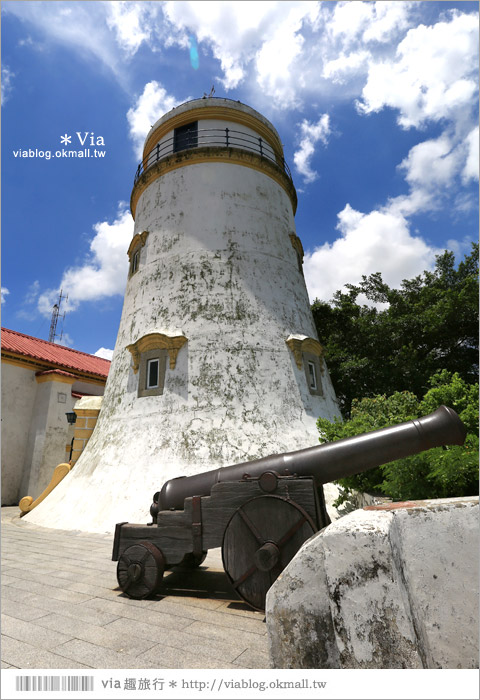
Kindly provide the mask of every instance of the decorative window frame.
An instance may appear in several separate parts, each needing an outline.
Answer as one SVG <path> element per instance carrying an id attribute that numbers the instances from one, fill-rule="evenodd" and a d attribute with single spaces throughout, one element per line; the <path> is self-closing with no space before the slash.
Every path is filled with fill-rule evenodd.
<path id="1" fill-rule="evenodd" d="M 304 335 L 290 335 L 286 342 L 293 354 L 297 366 L 299 370 L 304 369 L 305 377 L 308 389 L 311 395 L 324 396 L 322 382 L 322 378 L 325 372 L 324 359 L 324 350 L 320 343 L 315 339 Z M 313 364 L 316 380 L 316 387 L 312 386 L 309 364 Z"/>
<path id="2" fill-rule="evenodd" d="M 188 339 L 181 333 L 174 333 L 170 334 L 154 331 L 143 336 L 134 343 L 127 346 L 126 349 L 131 353 L 133 370 L 134 374 L 139 374 L 138 385 L 138 397 L 157 395 L 163 394 L 165 382 L 167 363 L 167 357 L 170 370 L 175 369 L 178 353 Z M 147 388 L 147 372 L 149 361 L 159 359 L 159 364 L 158 387 Z"/>
<path id="3" fill-rule="evenodd" d="M 141 234 L 136 234 L 133 238 L 128 249 L 127 253 L 129 260 L 130 264 L 129 271 L 129 278 L 133 276 L 137 272 L 139 268 L 141 248 L 144 248 L 149 232 L 144 230 Z"/>

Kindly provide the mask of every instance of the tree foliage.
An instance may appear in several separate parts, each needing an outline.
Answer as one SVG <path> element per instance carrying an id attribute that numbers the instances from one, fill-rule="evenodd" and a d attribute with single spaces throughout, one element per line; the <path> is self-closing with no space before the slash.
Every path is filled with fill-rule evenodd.
<path id="1" fill-rule="evenodd" d="M 403 282 L 400 289 L 392 289 L 383 281 L 380 273 L 364 276 L 358 285 L 348 284 L 346 292 L 337 291 L 331 303 L 315 300 L 312 309 L 319 337 L 325 348 L 327 362 L 343 415 L 349 417 L 353 399 L 407 391 L 421 397 L 428 388 L 429 377 L 443 369 L 456 373 L 468 383 L 475 382 L 478 374 L 478 244 L 473 244 L 471 252 L 456 268 L 454 254 L 448 251 L 437 257 L 435 269 Z M 373 303 L 375 307 L 361 303 L 362 297 Z"/>
<path id="2" fill-rule="evenodd" d="M 321 435 L 320 442 L 327 442 L 349 437 L 417 418 L 432 412 L 442 404 L 450 406 L 457 412 L 467 428 L 467 438 L 464 446 L 450 446 L 446 449 L 437 448 L 375 468 L 364 473 L 340 479 L 339 483 L 344 491 L 338 503 L 347 500 L 351 490 L 377 492 L 398 500 L 478 495 L 478 384 L 469 384 L 456 373 L 443 370 L 432 376 L 428 383 L 430 388 L 420 401 L 412 392 L 395 392 L 389 396 L 381 395 L 352 400 L 351 419 L 344 422 L 338 419 L 333 422 L 320 418 L 317 423 Z"/>

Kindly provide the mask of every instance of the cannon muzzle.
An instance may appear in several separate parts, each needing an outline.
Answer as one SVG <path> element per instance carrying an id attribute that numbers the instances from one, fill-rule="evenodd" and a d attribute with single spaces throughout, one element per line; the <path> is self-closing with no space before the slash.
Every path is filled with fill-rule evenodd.
<path id="1" fill-rule="evenodd" d="M 442 406 L 434 412 L 421 418 L 357 436 L 296 451 L 267 457 L 222 468 L 187 477 L 181 477 L 167 481 L 163 486 L 159 495 L 158 510 L 183 510 L 185 498 L 196 496 L 208 496 L 216 482 L 239 481 L 245 476 L 258 477 L 265 472 L 272 471 L 281 476 L 285 475 L 312 476 L 318 486 L 331 481 L 366 471 L 374 467 L 444 445 L 462 445 L 466 437 L 466 428 L 455 411 L 448 407 Z"/>

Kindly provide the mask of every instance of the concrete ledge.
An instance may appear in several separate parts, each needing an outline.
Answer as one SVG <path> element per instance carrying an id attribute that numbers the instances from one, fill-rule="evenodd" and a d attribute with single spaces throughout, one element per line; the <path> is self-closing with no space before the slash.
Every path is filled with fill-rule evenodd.
<path id="1" fill-rule="evenodd" d="M 387 504 L 356 511 L 338 520 L 306 542 L 268 592 L 266 613 L 270 658 L 275 668 L 478 668 L 478 584 L 479 558 L 478 497 Z"/>

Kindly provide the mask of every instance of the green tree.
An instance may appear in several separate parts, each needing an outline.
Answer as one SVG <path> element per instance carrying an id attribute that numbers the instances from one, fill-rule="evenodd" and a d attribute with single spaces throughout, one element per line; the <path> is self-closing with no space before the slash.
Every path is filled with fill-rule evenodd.
<path id="1" fill-rule="evenodd" d="M 433 498 L 476 495 L 478 490 L 478 384 L 469 384 L 457 374 L 442 370 L 431 377 L 428 383 L 430 387 L 421 401 L 412 392 L 394 392 L 391 396 L 379 395 L 352 401 L 351 419 L 344 421 L 337 419 L 332 423 L 321 417 L 317 423 L 321 436 L 320 442 L 333 441 L 367 432 L 417 418 L 432 412 L 442 405 L 447 405 L 456 410 L 467 429 L 467 437 L 464 446 L 450 446 L 446 449 L 437 448 L 378 467 L 362 474 L 355 475 L 338 480 L 344 491 L 338 503 L 347 500 L 351 490 L 378 492 L 397 500 Z"/>
<path id="2" fill-rule="evenodd" d="M 342 412 L 346 418 L 350 415 L 353 399 L 381 394 L 390 395 L 397 391 L 408 391 L 421 397 L 428 388 L 428 380 L 434 373 L 444 369 L 456 373 L 468 383 L 475 382 L 478 375 L 478 244 L 472 244 L 472 250 L 456 268 L 454 254 L 448 251 L 437 257 L 435 269 L 401 283 L 400 289 L 393 289 L 383 282 L 380 272 L 364 277 L 359 285 L 348 284 L 346 292 L 337 291 L 330 303 L 318 300 L 311 305 L 319 337 L 326 350 L 326 359 Z M 378 306 L 373 307 L 359 302 L 360 295 Z"/>

